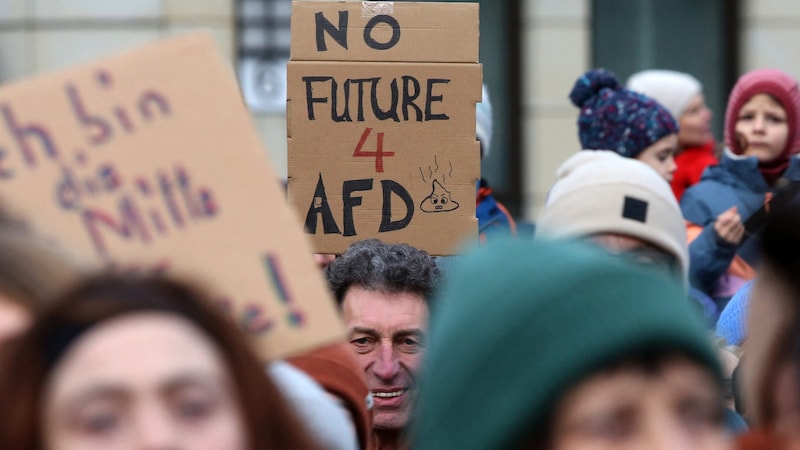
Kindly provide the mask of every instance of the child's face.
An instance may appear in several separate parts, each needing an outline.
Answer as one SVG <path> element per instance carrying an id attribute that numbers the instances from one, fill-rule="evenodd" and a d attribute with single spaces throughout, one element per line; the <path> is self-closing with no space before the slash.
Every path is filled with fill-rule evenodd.
<path id="1" fill-rule="evenodd" d="M 760 162 L 769 162 L 778 158 L 783 152 L 786 146 L 789 130 L 786 113 L 783 107 L 772 97 L 766 94 L 757 94 L 750 99 L 740 110 L 737 118 L 735 130 L 740 142 L 740 146 L 745 156 L 756 156 Z"/>
<path id="2" fill-rule="evenodd" d="M 632 366 L 592 375 L 568 391 L 557 406 L 551 448 L 555 450 L 670 449 L 720 450 L 730 448 L 730 443 L 723 428 L 720 391 L 710 374 L 700 366 L 683 357 L 677 356 L 663 363 L 654 371 Z"/>
<path id="3" fill-rule="evenodd" d="M 655 169 L 666 181 L 671 182 L 674 173 L 677 168 L 674 158 L 678 145 L 678 135 L 673 133 L 660 139 L 638 154 L 636 158 Z"/>

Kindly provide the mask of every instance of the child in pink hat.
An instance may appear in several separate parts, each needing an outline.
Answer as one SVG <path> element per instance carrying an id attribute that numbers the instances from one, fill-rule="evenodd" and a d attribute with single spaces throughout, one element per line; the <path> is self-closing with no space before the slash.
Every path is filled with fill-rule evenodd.
<path id="1" fill-rule="evenodd" d="M 794 78 L 777 69 L 758 69 L 741 76 L 730 94 L 726 112 L 724 134 L 726 147 L 719 165 L 708 168 L 699 183 L 686 191 L 680 203 L 684 217 L 689 223 L 690 278 L 694 285 L 719 301 L 721 307 L 746 281 L 754 278 L 758 260 L 757 239 L 748 239 L 751 233 L 757 232 L 758 222 L 754 220 L 747 231 L 744 224 L 750 216 L 762 209 L 768 213 L 773 196 L 780 195 L 781 202 L 794 200 L 786 186 L 800 181 L 800 160 L 794 156 L 800 149 L 800 90 Z"/>

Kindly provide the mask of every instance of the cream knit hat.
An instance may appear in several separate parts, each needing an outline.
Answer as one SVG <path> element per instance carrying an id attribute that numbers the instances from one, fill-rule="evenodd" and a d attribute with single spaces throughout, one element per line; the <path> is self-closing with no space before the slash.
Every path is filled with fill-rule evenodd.
<path id="1" fill-rule="evenodd" d="M 661 248 L 676 258 L 682 271 L 684 285 L 688 287 L 688 251 L 684 221 L 680 209 L 668 183 L 651 167 L 637 160 L 622 157 L 611 151 L 581 151 L 562 164 L 557 171 L 557 180 L 551 188 L 545 206 L 537 219 L 537 234 L 553 238 L 575 238 L 586 237 L 600 233 L 613 233 L 634 237 Z"/>
<path id="2" fill-rule="evenodd" d="M 627 82 L 627 88 L 653 98 L 667 108 L 676 120 L 683 114 L 692 98 L 702 92 L 702 84 L 694 77 L 685 73 L 668 70 L 645 70 L 632 75 Z"/>

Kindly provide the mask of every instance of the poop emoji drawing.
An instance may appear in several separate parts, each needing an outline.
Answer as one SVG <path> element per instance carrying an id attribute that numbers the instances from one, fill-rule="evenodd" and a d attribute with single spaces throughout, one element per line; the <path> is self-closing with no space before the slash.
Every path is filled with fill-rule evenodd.
<path id="1" fill-rule="evenodd" d="M 459 206 L 458 202 L 454 201 L 451 197 L 451 193 L 440 184 L 438 180 L 433 180 L 432 185 L 432 193 L 421 202 L 420 209 L 424 212 L 429 213 L 446 212 L 456 210 Z"/>
<path id="2" fill-rule="evenodd" d="M 420 204 L 420 208 L 423 212 L 428 213 L 448 212 L 458 209 L 459 203 L 453 199 L 450 192 L 445 188 L 443 184 L 448 176 L 452 178 L 453 172 L 453 167 L 452 162 L 448 162 L 448 170 L 440 167 L 438 162 L 438 158 L 434 154 L 434 167 L 428 166 L 428 177 L 426 177 L 422 167 L 419 168 L 423 182 L 431 181 L 431 194 L 424 198 Z"/>

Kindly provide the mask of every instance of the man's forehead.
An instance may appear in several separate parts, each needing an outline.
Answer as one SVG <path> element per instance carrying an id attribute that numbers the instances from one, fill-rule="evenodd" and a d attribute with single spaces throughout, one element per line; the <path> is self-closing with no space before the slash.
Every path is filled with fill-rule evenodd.
<path id="1" fill-rule="evenodd" d="M 370 287 L 357 284 L 349 286 L 343 297 L 343 302 L 349 299 L 355 299 L 369 301 L 394 303 L 412 299 L 423 303 L 427 308 L 427 302 L 423 294 L 410 290 L 400 290 L 383 287 Z"/>
<path id="2" fill-rule="evenodd" d="M 423 328 L 427 325 L 428 315 L 428 308 L 427 303 L 421 295 L 413 292 L 387 292 L 376 290 L 369 290 L 359 286 L 353 286 L 347 291 L 342 305 L 344 318 L 349 329 L 355 326 L 379 329 L 384 331 L 402 329 Z"/>

